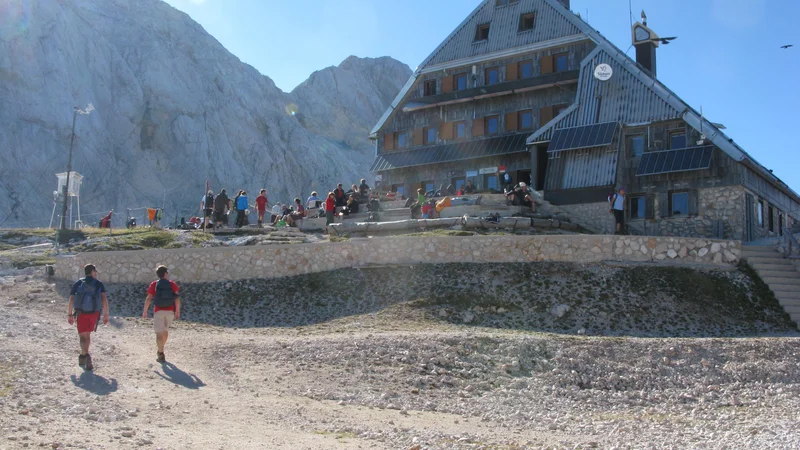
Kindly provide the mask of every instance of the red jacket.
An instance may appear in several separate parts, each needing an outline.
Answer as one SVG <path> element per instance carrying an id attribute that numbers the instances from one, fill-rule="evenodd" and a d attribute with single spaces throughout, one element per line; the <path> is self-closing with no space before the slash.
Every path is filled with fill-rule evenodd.
<path id="1" fill-rule="evenodd" d="M 335 211 L 335 200 L 329 196 L 326 200 L 325 203 L 325 211 L 328 212 L 328 211 L 333 212 Z"/>

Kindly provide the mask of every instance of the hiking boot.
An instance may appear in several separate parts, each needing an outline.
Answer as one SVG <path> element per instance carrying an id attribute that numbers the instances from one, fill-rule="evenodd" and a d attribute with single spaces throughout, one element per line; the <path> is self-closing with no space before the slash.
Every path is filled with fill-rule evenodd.
<path id="1" fill-rule="evenodd" d="M 85 360 L 85 367 L 84 365 L 85 370 L 90 371 L 92 371 L 94 368 L 91 356 L 87 354 Z"/>
<path id="2" fill-rule="evenodd" d="M 85 368 L 86 362 L 86 356 L 88 355 L 79 355 L 78 363 L 79 367 L 84 368 Z"/>
<path id="3" fill-rule="evenodd" d="M 166 362 L 165 355 L 163 352 L 157 352 L 157 362 L 162 363 Z"/>

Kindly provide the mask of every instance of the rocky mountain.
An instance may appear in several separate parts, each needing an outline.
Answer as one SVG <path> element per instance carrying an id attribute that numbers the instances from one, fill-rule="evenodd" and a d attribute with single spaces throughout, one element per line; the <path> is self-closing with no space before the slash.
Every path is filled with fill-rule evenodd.
<path id="1" fill-rule="evenodd" d="M 57 173 L 66 169 L 74 106 L 94 105 L 92 114 L 77 116 L 73 169 L 85 176 L 80 198 L 85 222 L 95 223 L 100 217 L 87 215 L 115 209 L 115 225 L 122 225 L 126 208 L 165 206 L 168 219 L 196 214 L 207 178 L 213 189 L 246 189 L 250 194 L 265 186 L 272 201 L 286 201 L 297 196 L 307 196 L 311 189 L 328 190 L 338 182 L 351 183 L 366 175 L 374 150 L 366 135 L 412 72 L 407 66 L 390 58 L 364 59 L 349 57 L 338 66 L 320 70 L 290 93 L 281 92 L 270 79 L 236 58 L 189 16 L 158 0 L 48 0 L 22 3 L 0 19 L 0 226 L 47 226 L 52 208 Z"/>

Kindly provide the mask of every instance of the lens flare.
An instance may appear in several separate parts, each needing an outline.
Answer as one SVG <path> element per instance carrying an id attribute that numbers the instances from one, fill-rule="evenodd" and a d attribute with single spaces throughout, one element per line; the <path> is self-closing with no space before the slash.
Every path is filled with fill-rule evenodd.
<path id="1" fill-rule="evenodd" d="M 7 40 L 14 38 L 25 33 L 28 29 L 30 24 L 31 8 L 31 0 L 0 0 L 0 39 Z"/>
<path id="2" fill-rule="evenodd" d="M 286 105 L 285 106 L 285 111 L 287 115 L 296 116 L 298 111 L 298 107 L 296 104 L 290 103 Z"/>

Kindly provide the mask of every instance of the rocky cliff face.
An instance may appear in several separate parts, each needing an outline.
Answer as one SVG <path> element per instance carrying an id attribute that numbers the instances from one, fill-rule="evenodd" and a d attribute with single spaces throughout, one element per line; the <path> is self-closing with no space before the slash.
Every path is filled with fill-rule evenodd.
<path id="1" fill-rule="evenodd" d="M 213 189 L 244 189 L 253 194 L 261 187 L 267 188 L 271 201 L 307 196 L 311 189 L 326 191 L 339 182 L 350 184 L 366 174 L 374 152 L 366 135 L 410 75 L 410 68 L 390 58 L 369 59 L 349 58 L 339 66 L 321 70 L 289 94 L 280 91 L 269 78 L 239 60 L 185 14 L 158 0 L 44 0 L 36 2 L 11 2 L 22 5 L 0 19 L 0 220 L 8 225 L 46 226 L 51 212 L 57 172 L 65 171 L 74 106 L 94 105 L 95 111 L 77 119 L 73 169 L 85 176 L 80 198 L 83 215 L 113 209 L 120 225 L 126 208 L 165 206 L 169 218 L 196 214 L 207 178 Z M 93 223 L 100 219 L 92 215 L 84 220 Z"/>

